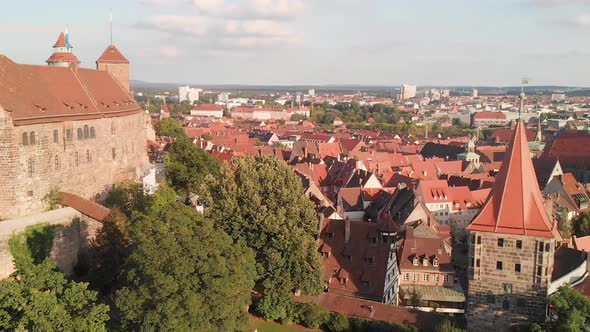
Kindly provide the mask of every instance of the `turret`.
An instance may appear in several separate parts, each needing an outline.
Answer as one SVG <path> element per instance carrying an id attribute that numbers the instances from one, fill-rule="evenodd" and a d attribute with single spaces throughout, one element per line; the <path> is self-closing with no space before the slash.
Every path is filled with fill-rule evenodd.
<path id="1" fill-rule="evenodd" d="M 46 61 L 49 66 L 54 66 L 69 67 L 73 65 L 76 66 L 81 62 L 77 58 L 72 52 L 73 47 L 69 41 L 69 34 L 66 29 L 66 33 L 61 32 L 56 42 L 53 46 L 54 52 Z"/>
<path id="2" fill-rule="evenodd" d="M 119 83 L 126 91 L 130 92 L 129 73 L 129 62 L 115 46 L 111 44 L 105 50 L 96 62 L 97 70 L 101 70 L 109 72 Z"/>

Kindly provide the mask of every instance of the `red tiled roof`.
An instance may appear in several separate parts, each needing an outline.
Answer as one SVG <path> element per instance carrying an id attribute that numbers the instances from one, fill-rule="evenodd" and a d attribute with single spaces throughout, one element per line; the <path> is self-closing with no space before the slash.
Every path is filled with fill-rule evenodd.
<path id="1" fill-rule="evenodd" d="M 16 64 L 6 57 L 0 54 L 0 106 L 9 111 L 15 125 L 77 120 L 121 116 L 141 112 L 140 107 L 126 91 L 107 72 L 81 68 L 75 69 L 66 67 L 27 65 Z"/>
<path id="2" fill-rule="evenodd" d="M 48 63 L 63 62 L 67 62 L 79 64 L 80 62 L 77 58 L 73 53 L 63 52 L 56 52 L 51 55 L 46 61 Z"/>
<path id="3" fill-rule="evenodd" d="M 223 110 L 223 106 L 215 104 L 201 104 L 201 105 L 193 107 L 192 110 L 204 110 L 209 111 L 213 110 L 218 111 Z"/>
<path id="4" fill-rule="evenodd" d="M 590 166 L 590 134 L 564 132 L 557 135 L 546 147 L 542 158 L 544 159 L 559 160 L 564 166 L 577 166 L 579 167 Z"/>
<path id="5" fill-rule="evenodd" d="M 509 143 L 514 133 L 514 129 L 510 128 L 499 128 L 494 131 L 490 137 L 491 140 L 493 140 L 498 143 Z M 528 129 L 526 129 L 526 133 L 527 141 L 534 141 L 536 136 L 536 133 Z"/>
<path id="6" fill-rule="evenodd" d="M 113 45 L 109 45 L 98 59 L 97 59 L 96 63 L 102 62 L 123 63 L 128 64 L 129 62 L 117 48 Z"/>
<path id="7" fill-rule="evenodd" d="M 53 46 L 53 48 L 62 47 L 66 47 L 67 45 L 66 46 L 65 34 L 62 32 L 61 32 L 57 40 Z"/>
<path id="8" fill-rule="evenodd" d="M 546 211 L 543 198 L 540 191 L 530 156 L 524 123 L 520 120 L 516 127 L 515 134 L 507 152 L 494 185 L 493 191 L 485 205 L 478 215 L 467 228 L 472 231 L 494 232 L 504 234 L 514 234 L 555 238 L 560 238 L 556 228 L 556 223 L 552 223 Z"/>
<path id="9" fill-rule="evenodd" d="M 295 301 L 304 303 L 308 302 L 312 302 L 329 311 L 335 312 L 362 319 L 384 321 L 392 323 L 398 323 L 409 324 L 417 327 L 422 331 L 434 331 L 437 326 L 444 316 L 435 313 L 425 312 L 414 309 L 399 306 L 389 305 L 384 303 L 326 293 L 316 296 L 294 297 Z"/>
<path id="10" fill-rule="evenodd" d="M 60 192 L 60 203 L 61 205 L 70 207 L 91 218 L 101 222 L 110 214 L 110 209 L 96 203 L 73 194 L 64 192 Z"/>
<path id="11" fill-rule="evenodd" d="M 506 115 L 505 114 L 501 112 L 483 111 L 481 112 L 476 112 L 474 115 L 474 119 L 506 119 Z"/>

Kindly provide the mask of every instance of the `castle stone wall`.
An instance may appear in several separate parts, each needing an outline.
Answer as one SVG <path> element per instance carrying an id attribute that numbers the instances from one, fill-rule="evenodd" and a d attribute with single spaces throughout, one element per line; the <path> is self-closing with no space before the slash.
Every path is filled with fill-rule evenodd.
<path id="1" fill-rule="evenodd" d="M 143 175 L 147 159 L 145 151 L 146 138 L 144 113 L 140 111 L 134 114 L 120 117 L 14 126 L 8 112 L 0 110 L 0 161 L 4 169 L 0 174 L 0 220 L 41 212 L 47 208 L 43 198 L 52 188 L 78 195 L 88 199 L 95 199 L 114 183 L 127 179 L 137 180 Z M 25 133 L 35 132 L 35 144 L 24 145 L 21 135 Z M 78 139 L 78 129 L 82 129 L 82 139 Z M 54 130 L 58 132 L 58 141 L 54 141 Z M 94 128 L 94 138 L 90 137 L 90 128 Z M 88 137 L 85 138 L 85 126 L 88 126 Z M 71 140 L 66 136 L 71 131 Z"/>
<path id="2" fill-rule="evenodd" d="M 53 226 L 53 232 L 54 236 L 52 250 L 49 256 L 67 276 L 73 274 L 76 265 L 81 251 L 85 249 L 95 236 L 102 224 L 99 222 L 84 216 L 74 209 L 68 207 L 60 209 L 0 222 L 0 279 L 4 279 L 15 271 L 13 258 L 9 251 L 8 242 L 11 236 L 23 232 L 27 227 L 39 224 L 48 224 Z"/>

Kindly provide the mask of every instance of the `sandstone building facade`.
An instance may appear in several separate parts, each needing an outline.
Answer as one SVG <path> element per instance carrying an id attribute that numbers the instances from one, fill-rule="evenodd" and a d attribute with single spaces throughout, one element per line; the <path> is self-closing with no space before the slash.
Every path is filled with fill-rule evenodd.
<path id="1" fill-rule="evenodd" d="M 112 44 L 97 62 L 98 70 L 79 68 L 77 58 L 73 55 L 71 47 L 62 33 L 54 46 L 55 51 L 47 61 L 50 66 L 25 65 L 16 63 L 0 54 L 0 162 L 4 170 L 0 175 L 0 220 L 43 211 L 46 205 L 43 199 L 52 188 L 95 200 L 111 184 L 127 179 L 138 179 L 143 175 L 147 160 L 145 150 L 146 138 L 144 114 L 128 91 L 128 63 L 112 57 L 103 62 L 104 54 L 111 55 Z M 115 59 L 115 66 L 100 66 Z M 126 72 L 121 70 L 122 66 L 127 66 Z"/>

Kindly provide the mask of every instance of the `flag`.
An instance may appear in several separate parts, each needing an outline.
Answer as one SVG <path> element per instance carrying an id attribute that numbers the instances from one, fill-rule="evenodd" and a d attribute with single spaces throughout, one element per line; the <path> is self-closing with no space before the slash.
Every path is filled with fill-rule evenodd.
<path id="1" fill-rule="evenodd" d="M 65 39 L 66 43 L 66 47 L 69 51 L 70 47 L 69 33 L 68 30 L 67 25 L 66 24 Z"/>
<path id="2" fill-rule="evenodd" d="M 523 78 L 521 83 L 524 85 L 529 84 L 529 80 L 525 78 L 524 80 Z"/>

